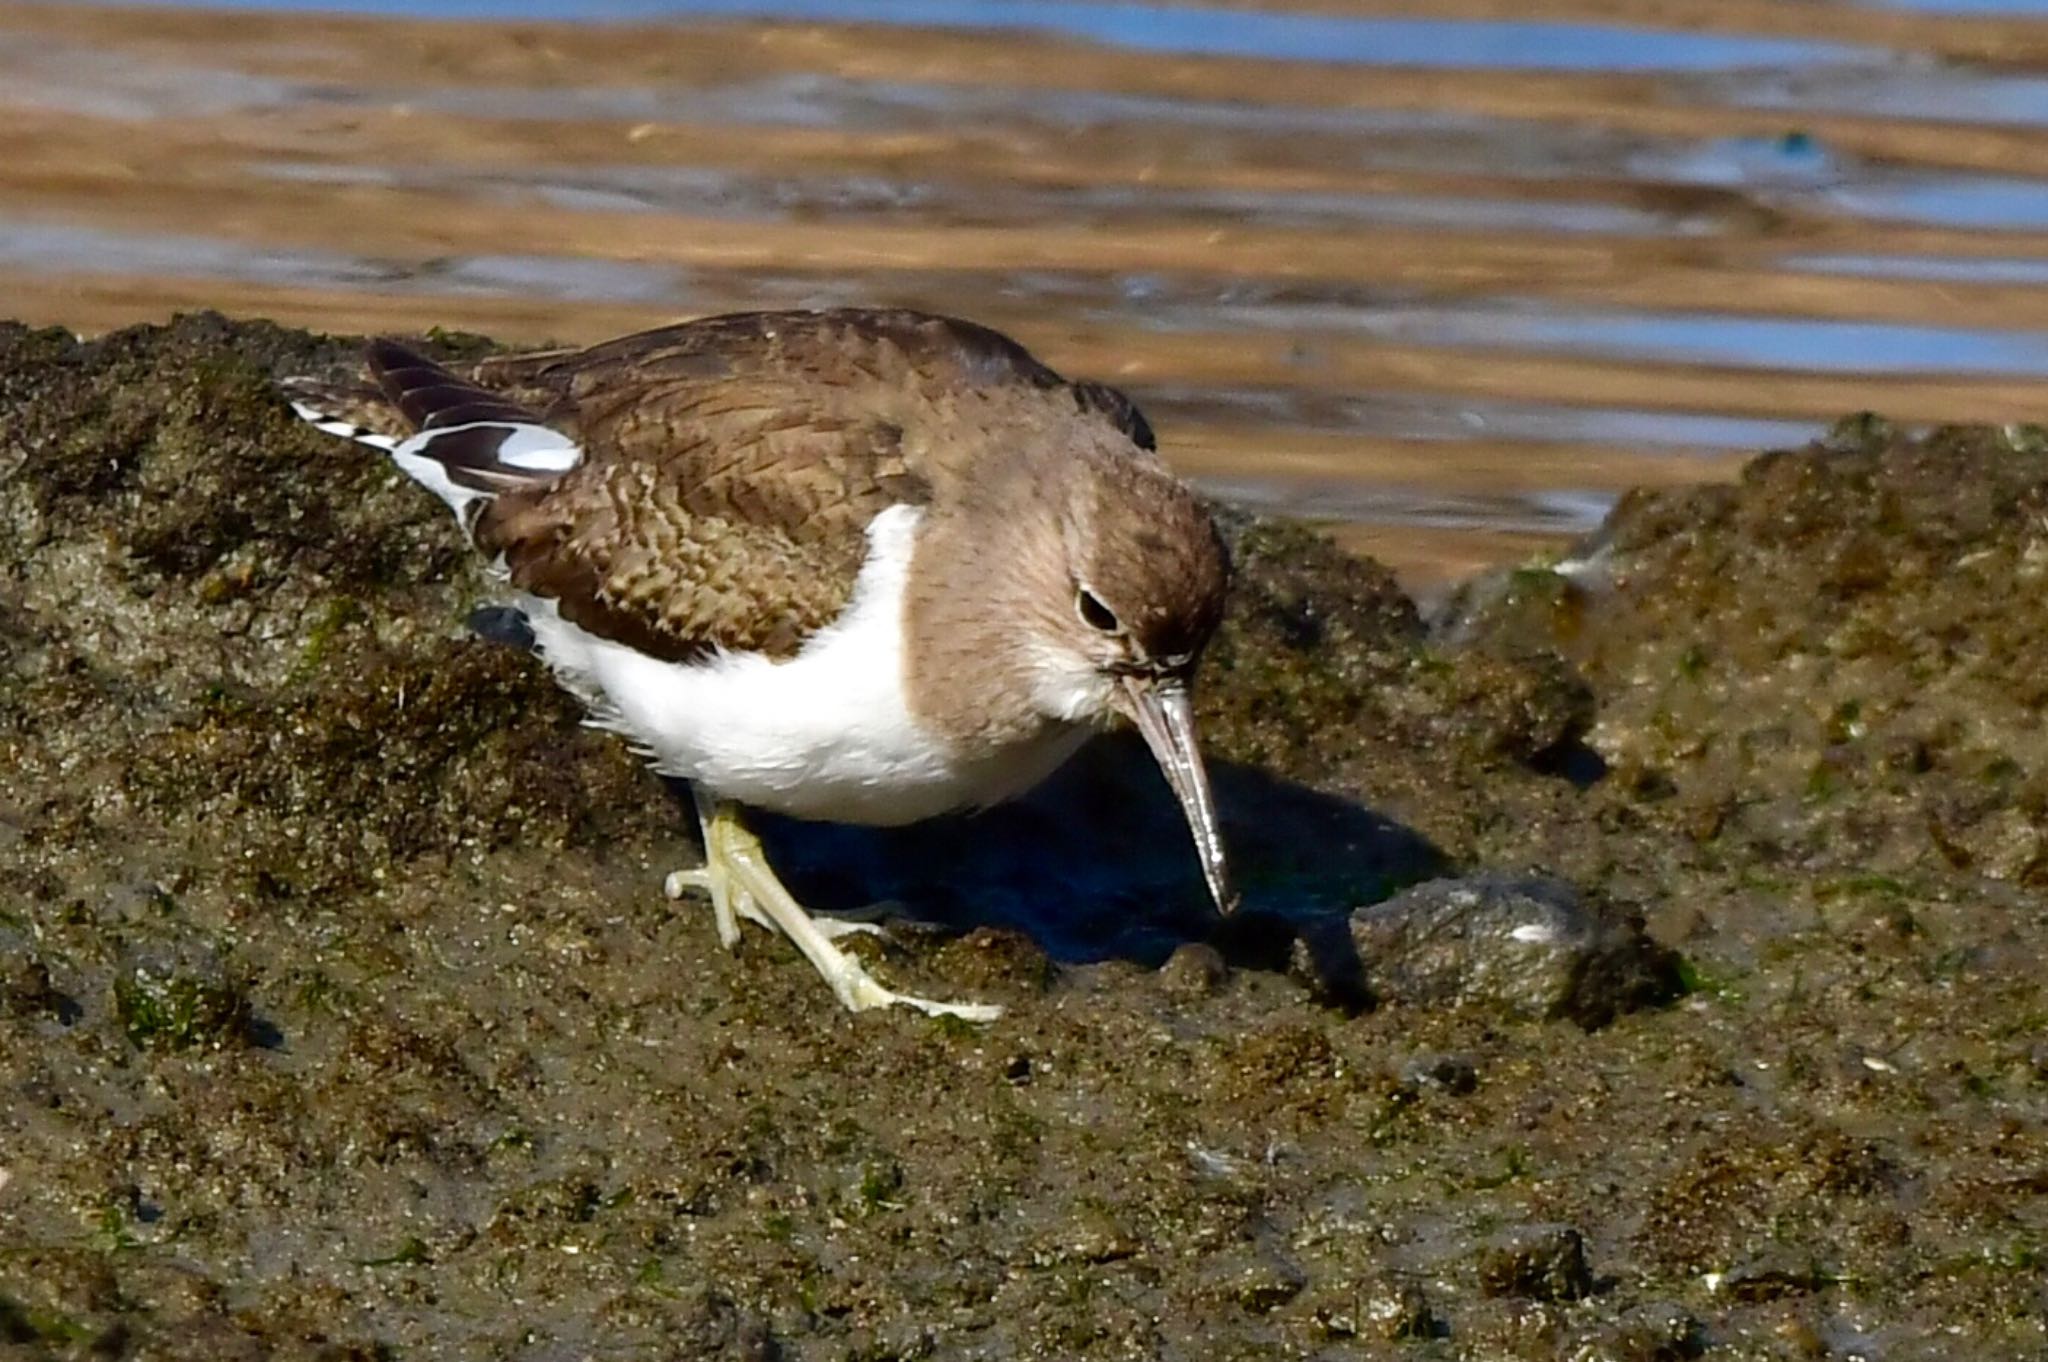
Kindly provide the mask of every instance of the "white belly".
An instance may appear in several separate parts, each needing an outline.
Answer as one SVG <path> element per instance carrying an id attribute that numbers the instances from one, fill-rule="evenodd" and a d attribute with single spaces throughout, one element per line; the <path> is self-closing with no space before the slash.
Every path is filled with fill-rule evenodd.
<path id="1" fill-rule="evenodd" d="M 543 654 L 564 684 L 591 705 L 593 722 L 623 733 L 650 756 L 657 771 L 697 782 L 720 796 L 798 817 L 870 824 L 901 824 L 961 808 L 994 803 L 1029 788 L 1057 768 L 1087 737 L 1084 729 L 1058 726 L 1036 741 L 968 761 L 916 720 L 906 700 L 903 659 L 903 596 L 919 509 L 897 505 L 878 515 L 868 528 L 870 550 L 845 613 L 786 661 L 751 654 L 721 654 L 691 663 L 667 663 L 593 635 L 560 618 L 551 600 L 521 597 Z"/>

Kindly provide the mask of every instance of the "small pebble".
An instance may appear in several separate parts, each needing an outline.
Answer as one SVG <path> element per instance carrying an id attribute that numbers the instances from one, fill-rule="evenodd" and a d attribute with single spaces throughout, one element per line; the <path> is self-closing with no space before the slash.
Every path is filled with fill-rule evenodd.
<path id="1" fill-rule="evenodd" d="M 1274 1252 L 1263 1250 L 1251 1250 L 1240 1254 L 1227 1254 L 1209 1264 L 1204 1273 L 1207 1283 L 1206 1295 L 1231 1299 L 1248 1314 L 1264 1315 L 1291 1301 L 1306 1286 L 1306 1276 L 1298 1266 Z"/>
<path id="2" fill-rule="evenodd" d="M 1795 1356 L 1811 1358 L 1823 1358 L 1829 1355 L 1830 1350 L 1823 1336 L 1807 1321 L 1795 1317 L 1783 1319 L 1773 1331 L 1792 1348 Z"/>
<path id="3" fill-rule="evenodd" d="M 1701 1325 L 1689 1312 L 1672 1302 L 1652 1301 L 1630 1308 L 1617 1319 L 1592 1332 L 1572 1355 L 1576 1362 L 1682 1362 L 1700 1356 L 1704 1349 Z"/>
<path id="4" fill-rule="evenodd" d="M 1765 1254 L 1740 1264 L 1722 1276 L 1719 1290 L 1736 1300 L 1751 1303 L 1777 1300 L 1810 1293 L 1825 1285 L 1826 1277 L 1810 1260 L 1783 1254 Z"/>
<path id="5" fill-rule="evenodd" d="M 1592 1279 L 1580 1232 L 1571 1226 L 1538 1224 L 1518 1227 L 1496 1236 L 1480 1250 L 1479 1277 L 1482 1290 L 1489 1296 L 1509 1296 L 1549 1302 L 1580 1300 L 1592 1291 Z"/>
<path id="6" fill-rule="evenodd" d="M 1472 1061 L 1462 1056 L 1425 1053 L 1411 1057 L 1402 1067 L 1400 1080 L 1403 1087 L 1417 1093 L 1427 1090 L 1439 1091 L 1454 1096 L 1468 1095 L 1476 1089 L 1478 1082 L 1477 1068 Z"/>
<path id="7" fill-rule="evenodd" d="M 18 959 L 0 966 L 0 1015 L 33 1016 L 62 1016 L 68 1009 L 69 1000 L 55 988 L 47 968 L 41 961 Z"/>
<path id="8" fill-rule="evenodd" d="M 1214 947 L 1202 942 L 1189 942 L 1178 947 L 1157 971 L 1159 987 L 1171 997 L 1186 1001 L 1201 999 L 1215 994 L 1227 979 L 1229 967 L 1222 954 Z"/>
<path id="9" fill-rule="evenodd" d="M 1069 1230 L 1064 1247 L 1066 1257 L 1090 1264 L 1103 1264 L 1131 1258 L 1140 1252 L 1143 1244 L 1108 1210 L 1092 1206 L 1079 1213 Z"/>
<path id="10" fill-rule="evenodd" d="M 1379 1337 L 1392 1341 L 1434 1338 L 1448 1332 L 1432 1311 L 1421 1287 L 1413 1281 L 1387 1276 L 1370 1283 L 1362 1293 L 1361 1310 L 1368 1328 Z"/>
<path id="11" fill-rule="evenodd" d="M 1042 993 L 1051 983 L 1053 963 L 1038 944 L 1023 933 L 984 925 L 946 942 L 928 956 L 931 969 L 953 987 L 1015 997 Z"/>

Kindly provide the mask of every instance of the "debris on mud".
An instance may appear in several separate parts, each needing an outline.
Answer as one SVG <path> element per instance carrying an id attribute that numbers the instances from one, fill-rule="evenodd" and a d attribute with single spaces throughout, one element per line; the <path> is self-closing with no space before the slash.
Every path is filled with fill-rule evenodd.
<path id="1" fill-rule="evenodd" d="M 1895 1361 L 2040 1352 L 2048 945 L 2048 462 L 2038 440 L 1969 429 L 1912 437 L 1856 422 L 1815 448 L 1760 457 L 1736 486 L 1633 495 L 1571 560 L 1487 577 L 1426 621 L 1381 569 L 1292 526 L 1232 518 L 1240 585 L 1203 677 L 1200 713 L 1248 903 L 1242 924 L 1215 928 L 1170 797 L 1128 743 L 1102 742 L 1033 800 L 919 831 L 769 828 L 805 895 L 855 908 L 888 901 L 949 931 L 893 929 L 875 968 L 908 988 L 982 991 L 1010 1008 L 996 1027 L 841 1013 L 794 952 L 756 932 L 723 952 L 701 905 L 659 892 L 695 845 L 674 793 L 581 719 L 505 629 L 466 624 L 490 593 L 439 506 L 382 463 L 295 422 L 270 389 L 272 374 L 336 362 L 347 342 L 204 315 L 95 340 L 0 326 L 0 1163 L 0 1345 L 26 1358 L 710 1356 L 714 1358 L 1459 1356 L 1788 1358 L 1851 1351 Z M 1322 941 L 1349 949 L 1371 1009 L 1289 975 L 1290 951 Z"/>

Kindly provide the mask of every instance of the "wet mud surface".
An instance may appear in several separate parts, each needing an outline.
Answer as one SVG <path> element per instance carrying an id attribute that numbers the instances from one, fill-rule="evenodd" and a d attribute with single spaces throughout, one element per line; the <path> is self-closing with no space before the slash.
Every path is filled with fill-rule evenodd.
<path id="1" fill-rule="evenodd" d="M 439 507 L 381 462 L 299 426 L 268 391 L 271 373 L 336 359 L 345 343 L 204 316 L 82 344 L 65 333 L 0 327 L 0 1263 L 0 1355 L 28 1358 L 1577 1358 L 2023 1357 L 2043 1349 L 2048 1228 L 2048 897 L 2048 456 L 2039 432 L 1954 430 L 1915 440 L 1851 421 L 1819 447 L 1757 458 L 1736 486 L 1632 495 L 1570 562 L 1475 581 L 1426 622 L 1379 567 L 1278 522 L 1232 522 L 1241 586 L 1205 672 L 1204 719 L 1248 912 L 1219 930 L 1157 778 L 1112 741 L 1014 810 L 901 834 L 779 826 L 773 842 L 803 893 L 848 907 L 887 898 L 939 926 L 897 925 L 876 953 L 892 982 L 1008 1004 L 992 1027 L 840 1012 L 793 950 L 756 932 L 726 954 L 701 903 L 663 899 L 661 874 L 697 856 L 682 803 L 577 715 L 528 658 L 465 627 L 487 590 Z"/>

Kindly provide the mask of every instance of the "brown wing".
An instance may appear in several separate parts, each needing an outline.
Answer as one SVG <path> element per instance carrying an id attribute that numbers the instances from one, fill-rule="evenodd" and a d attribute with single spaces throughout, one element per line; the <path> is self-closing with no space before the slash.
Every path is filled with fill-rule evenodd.
<path id="1" fill-rule="evenodd" d="M 716 648 L 787 656 L 846 607 L 866 551 L 865 526 L 875 514 L 898 501 L 919 499 L 896 491 L 916 484 L 891 468 L 901 462 L 888 432 L 836 423 L 778 424 L 771 413 L 699 411 L 694 420 L 678 420 L 673 442 L 636 456 L 615 449 L 610 458 L 593 458 L 546 488 L 502 494 L 484 508 L 474 529 L 479 546 L 502 554 L 516 586 L 556 600 L 564 617 L 594 633 L 674 661 Z"/>
<path id="2" fill-rule="evenodd" d="M 1127 397 L 1099 384 L 1069 385 L 1008 338 L 972 323 L 902 311 L 847 310 L 719 316 L 630 336 L 590 348 L 494 358 L 465 369 L 466 381 L 576 439 L 585 452 L 578 468 L 542 484 L 509 490 L 485 507 L 474 530 L 480 547 L 502 553 L 517 585 L 556 600 L 566 617 L 593 632 L 661 656 L 682 659 L 715 647 L 787 656 L 845 607 L 865 555 L 865 525 L 890 504 L 930 502 L 990 443 L 1078 423 L 1149 451 L 1152 433 Z"/>
<path id="3" fill-rule="evenodd" d="M 537 352 L 488 358 L 467 371 L 476 382 L 546 415 L 551 424 L 601 443 L 607 438 L 629 447 L 646 431 L 664 439 L 669 399 L 691 402 L 730 382 L 753 384 L 758 397 L 795 402 L 797 407 L 878 416 L 902 427 L 952 417 L 963 399 L 1006 402 L 1012 421 L 1105 423 L 1146 453 L 1157 449 L 1151 428 L 1127 395 L 1103 383 L 1067 381 L 1001 332 L 960 319 L 897 309 L 836 309 L 812 312 L 758 312 L 715 316 L 619 338 L 587 349 Z M 934 449 L 923 456 L 943 465 L 947 451 Z"/>

